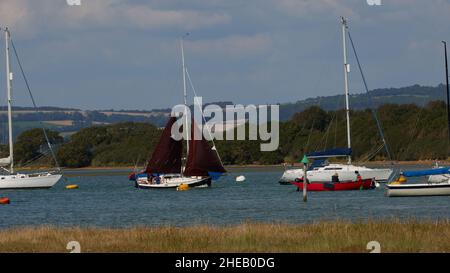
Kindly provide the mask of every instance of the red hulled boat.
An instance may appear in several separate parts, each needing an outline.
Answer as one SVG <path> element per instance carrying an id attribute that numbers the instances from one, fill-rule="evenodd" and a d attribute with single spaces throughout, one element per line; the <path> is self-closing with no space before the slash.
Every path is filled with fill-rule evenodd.
<path id="1" fill-rule="evenodd" d="M 375 181 L 372 177 L 372 179 L 364 179 L 357 181 L 353 181 L 331 182 L 311 182 L 307 184 L 307 191 L 338 191 L 361 190 L 367 190 L 375 188 Z M 290 182 L 301 190 L 303 190 L 304 184 L 305 183 L 301 182 Z"/>

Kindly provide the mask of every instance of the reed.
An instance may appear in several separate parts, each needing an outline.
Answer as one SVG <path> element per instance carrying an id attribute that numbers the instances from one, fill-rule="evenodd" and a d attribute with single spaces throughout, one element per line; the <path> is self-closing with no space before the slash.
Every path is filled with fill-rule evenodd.
<path id="1" fill-rule="evenodd" d="M 320 222 L 309 224 L 284 224 L 246 223 L 229 226 L 217 226 L 203 225 L 184 227 L 137 227 L 121 229 L 80 228 L 32 227 L 0 230 L 0 252 L 69 252 L 66 248 L 68 241 L 78 241 L 81 245 L 81 252 L 239 252 L 369 252 L 366 248 L 368 241 L 378 241 L 381 245 L 381 252 L 450 252 L 450 220 L 424 222 L 412 220 L 404 222 L 392 220 L 382 220 L 353 223 L 344 221 L 326 222 Z"/>

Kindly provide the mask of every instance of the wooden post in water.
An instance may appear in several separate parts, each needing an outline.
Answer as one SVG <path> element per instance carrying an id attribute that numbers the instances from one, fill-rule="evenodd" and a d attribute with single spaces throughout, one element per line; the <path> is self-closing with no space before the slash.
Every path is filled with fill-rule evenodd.
<path id="1" fill-rule="evenodd" d="M 306 202 L 307 202 L 307 190 L 308 180 L 307 176 L 308 164 L 309 163 L 308 159 L 305 154 L 301 162 L 304 164 L 303 168 L 304 172 L 303 185 L 303 201 Z"/>

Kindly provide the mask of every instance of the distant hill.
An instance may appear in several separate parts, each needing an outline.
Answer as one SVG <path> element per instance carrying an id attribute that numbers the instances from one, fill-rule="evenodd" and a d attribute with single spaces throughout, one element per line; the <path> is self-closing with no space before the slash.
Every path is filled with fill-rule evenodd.
<path id="1" fill-rule="evenodd" d="M 39 111 L 81 111 L 80 109 L 72 108 L 68 108 L 49 106 L 40 106 L 42 107 L 38 107 Z M 32 107 L 14 106 L 12 107 L 13 111 L 35 111 L 35 109 L 36 108 Z M 7 111 L 7 106 L 0 106 L 0 111 Z"/>
<path id="2" fill-rule="evenodd" d="M 112 109 L 106 110 L 83 110 L 72 108 L 63 108 L 59 107 L 45 106 L 38 109 L 38 113 L 31 107 L 14 107 L 14 136 L 19 135 L 22 131 L 42 126 L 38 123 L 42 121 L 45 127 L 63 133 L 63 135 L 69 135 L 79 131 L 80 129 L 89 127 L 95 125 L 107 125 L 125 122 L 139 122 L 148 123 L 158 127 L 163 127 L 171 110 L 171 108 L 147 110 L 116 110 Z M 435 87 L 415 85 L 401 88 L 390 88 L 376 89 L 370 92 L 370 96 L 365 93 L 351 95 L 350 100 L 351 109 L 356 110 L 366 109 L 372 107 L 376 108 L 385 104 L 414 104 L 420 106 L 425 106 L 429 101 L 443 100 L 445 97 L 445 86 L 441 84 Z M 327 111 L 332 111 L 344 108 L 344 95 L 325 96 L 300 100 L 294 103 L 280 103 L 280 120 L 285 121 L 291 119 L 295 113 L 301 112 L 312 106 L 318 106 Z M 0 106 L 0 143 L 6 143 L 7 139 L 6 125 L 7 119 L 5 106 Z M 204 106 L 211 104 L 216 104 L 222 107 L 232 104 L 229 100 L 220 102 L 204 103 Z"/>
<path id="3" fill-rule="evenodd" d="M 15 106 L 13 109 L 14 120 L 13 127 L 14 139 L 23 132 L 30 129 L 35 128 L 45 127 L 59 132 L 64 136 L 68 136 L 84 128 L 95 126 L 109 125 L 126 122 L 135 122 L 152 124 L 157 127 L 164 127 L 171 110 L 170 108 L 149 110 L 116 110 L 112 109 L 102 110 L 83 110 L 71 108 L 52 107 L 50 106 L 39 107 L 37 110 L 32 107 L 25 107 Z M 7 143 L 7 106 L 0 106 L 0 143 Z M 215 102 L 211 103 L 205 103 L 204 106 L 211 104 L 215 104 L 222 107 L 233 103 L 229 102 Z"/>
<path id="4" fill-rule="evenodd" d="M 416 85 L 399 88 L 387 88 L 377 89 L 370 91 L 370 96 L 366 93 L 350 95 L 350 103 L 351 109 L 358 110 L 365 109 L 373 107 L 376 108 L 384 104 L 414 104 L 420 106 L 425 106 L 429 101 L 444 100 L 445 96 L 445 85 L 440 85 L 433 87 Z M 310 98 L 291 103 L 280 104 L 280 119 L 284 121 L 290 119 L 296 113 L 301 112 L 312 106 L 318 106 L 328 111 L 341 109 L 345 107 L 345 96 L 343 95 L 326 96 L 322 97 Z"/>

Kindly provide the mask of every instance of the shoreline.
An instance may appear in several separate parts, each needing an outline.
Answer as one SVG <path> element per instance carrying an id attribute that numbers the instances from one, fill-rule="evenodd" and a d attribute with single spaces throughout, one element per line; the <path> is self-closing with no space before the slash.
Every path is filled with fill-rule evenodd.
<path id="1" fill-rule="evenodd" d="M 442 166 L 450 165 L 450 161 L 446 160 L 416 160 L 414 161 L 374 161 L 362 162 L 354 161 L 353 164 L 356 165 L 379 166 L 387 166 L 404 165 L 408 166 L 417 165 L 429 165 L 430 167 L 434 166 L 437 161 Z M 298 168 L 303 167 L 303 163 L 294 163 L 292 164 L 274 164 L 270 165 L 256 164 L 234 165 L 225 165 L 225 168 L 235 169 L 252 168 L 278 168 L 282 169 L 287 168 Z M 135 166 L 87 166 L 89 167 L 71 168 L 61 168 L 65 171 L 92 170 L 128 170 L 133 171 L 135 168 Z M 18 167 L 17 170 L 44 170 L 52 168 L 48 166 L 38 166 L 34 167 Z M 336 163 L 346 163 L 338 161 Z M 142 167 L 137 168 L 141 169 Z"/>
<path id="2" fill-rule="evenodd" d="M 18 253 L 31 252 L 69 252 L 66 248 L 68 242 L 75 241 L 80 243 L 82 252 L 157 252 L 168 253 L 172 252 L 219 253 L 267 253 L 288 252 L 292 253 L 311 252 L 353 252 L 368 253 L 367 242 L 376 241 L 380 243 L 382 252 L 450 252 L 450 241 L 441 239 L 450 237 L 450 220 L 430 221 L 407 220 L 402 222 L 397 220 L 383 220 L 359 222 L 352 222 L 337 220 L 330 222 L 317 222 L 308 224 L 258 223 L 245 223 L 225 226 L 199 225 L 183 227 L 164 226 L 154 227 L 137 226 L 126 228 L 60 228 L 48 226 L 40 227 L 27 227 L 13 228 L 0 230 L 0 252 L 14 252 Z"/>

